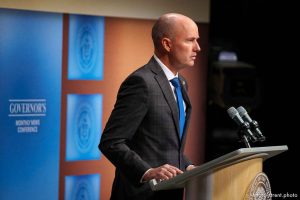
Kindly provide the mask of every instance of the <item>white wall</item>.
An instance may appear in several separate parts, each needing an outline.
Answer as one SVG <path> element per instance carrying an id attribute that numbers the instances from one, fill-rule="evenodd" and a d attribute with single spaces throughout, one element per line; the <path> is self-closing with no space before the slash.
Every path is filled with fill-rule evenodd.
<path id="1" fill-rule="evenodd" d="M 210 0 L 0 0 L 0 8 L 10 8 L 53 12 L 96 15 L 107 16 L 131 18 L 152 19 L 157 19 L 161 14 L 169 12 L 176 12 L 184 14 L 199 22 L 209 23 L 209 8 Z"/>

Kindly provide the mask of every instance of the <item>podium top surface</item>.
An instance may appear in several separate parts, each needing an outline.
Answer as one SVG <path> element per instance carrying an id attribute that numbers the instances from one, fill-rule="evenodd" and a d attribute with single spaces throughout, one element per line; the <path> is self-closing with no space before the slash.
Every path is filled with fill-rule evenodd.
<path id="1" fill-rule="evenodd" d="M 263 147 L 245 148 L 241 148 L 229 153 L 210 161 L 199 166 L 189 171 L 187 171 L 171 179 L 160 182 L 158 182 L 154 179 L 149 182 L 150 186 L 151 186 L 152 190 L 162 190 L 169 189 L 180 188 L 184 187 L 185 183 L 191 179 L 196 177 L 207 173 L 212 172 L 223 167 L 229 166 L 240 162 L 256 158 L 262 158 L 265 160 L 281 153 L 288 150 L 288 147 L 285 145 L 281 146 L 271 146 Z"/>

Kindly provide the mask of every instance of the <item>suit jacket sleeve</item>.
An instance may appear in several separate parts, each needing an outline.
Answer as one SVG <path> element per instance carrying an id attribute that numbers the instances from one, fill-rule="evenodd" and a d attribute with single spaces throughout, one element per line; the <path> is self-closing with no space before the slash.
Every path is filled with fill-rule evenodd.
<path id="1" fill-rule="evenodd" d="M 137 76 L 129 76 L 123 83 L 120 88 L 118 94 L 116 103 L 114 108 L 103 132 L 99 146 L 99 148 L 106 157 L 124 174 L 130 179 L 135 182 L 139 182 L 144 173 L 150 168 L 150 165 L 143 161 L 138 154 L 130 149 L 129 141 L 133 138 L 137 130 L 147 111 L 147 87 L 143 79 Z"/>

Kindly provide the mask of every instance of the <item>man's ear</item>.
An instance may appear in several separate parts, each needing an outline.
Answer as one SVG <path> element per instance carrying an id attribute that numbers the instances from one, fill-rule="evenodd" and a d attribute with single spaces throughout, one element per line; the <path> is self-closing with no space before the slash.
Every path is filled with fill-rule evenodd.
<path id="1" fill-rule="evenodd" d="M 171 50 L 171 45 L 172 47 L 171 40 L 168 38 L 163 38 L 161 42 L 162 42 L 163 49 L 168 52 L 172 51 Z"/>

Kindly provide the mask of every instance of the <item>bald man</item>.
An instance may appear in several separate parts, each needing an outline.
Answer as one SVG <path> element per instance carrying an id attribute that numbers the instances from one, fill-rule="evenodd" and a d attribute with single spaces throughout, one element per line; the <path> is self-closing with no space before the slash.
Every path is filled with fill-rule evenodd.
<path id="1" fill-rule="evenodd" d="M 148 181 L 152 179 L 162 180 L 166 180 L 176 176 L 186 170 L 191 170 L 194 166 L 183 153 L 191 111 L 191 106 L 187 91 L 187 85 L 186 80 L 178 73 L 183 69 L 190 67 L 194 65 L 197 54 L 201 49 L 197 41 L 199 38 L 198 28 L 195 22 L 189 18 L 183 15 L 175 13 L 169 13 L 160 17 L 154 25 L 152 29 L 152 36 L 154 47 L 154 54 L 148 63 L 129 75 L 121 85 L 117 96 L 117 100 L 114 108 L 103 132 L 99 146 L 99 148 L 106 157 L 113 163 L 116 168 L 115 177 L 112 189 L 111 200 L 128 200 L 183 199 L 183 189 L 159 191 L 155 192 L 151 191 Z M 180 98 L 172 81 L 178 78 L 181 91 Z M 183 102 L 181 108 L 178 102 Z M 184 115 L 180 115 L 181 110 Z M 182 96 L 183 101 L 180 101 Z"/>

